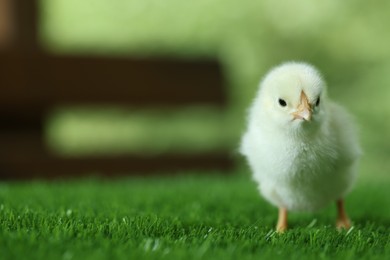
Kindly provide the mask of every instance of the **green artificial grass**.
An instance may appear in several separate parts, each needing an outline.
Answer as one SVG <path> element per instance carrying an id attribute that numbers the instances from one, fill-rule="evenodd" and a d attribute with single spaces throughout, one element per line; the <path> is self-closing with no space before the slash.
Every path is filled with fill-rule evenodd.
<path id="1" fill-rule="evenodd" d="M 361 178 L 356 188 L 347 199 L 347 209 L 355 225 L 348 231 L 339 232 L 334 229 L 335 211 L 333 205 L 318 213 L 291 213 L 289 221 L 291 229 L 284 234 L 278 234 L 273 231 L 278 211 L 259 197 L 255 185 L 248 175 L 238 174 L 228 176 L 218 175 L 188 175 L 176 177 L 156 177 L 148 179 L 136 178 L 109 180 L 96 179 L 48 182 L 44 181 L 24 182 L 3 182 L 0 186 L 0 254 L 2 259 L 221 259 L 256 259 L 260 258 L 301 259 L 355 259 L 360 258 L 385 259 L 390 256 L 390 211 L 389 180 Z"/>

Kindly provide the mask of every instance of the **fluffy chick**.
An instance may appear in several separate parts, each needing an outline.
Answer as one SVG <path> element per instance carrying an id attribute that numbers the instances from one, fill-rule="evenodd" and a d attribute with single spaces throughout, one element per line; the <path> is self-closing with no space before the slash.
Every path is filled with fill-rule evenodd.
<path id="1" fill-rule="evenodd" d="M 327 97 L 326 86 L 320 74 L 313 66 L 303 63 L 289 62 L 272 69 L 261 82 L 260 88 L 250 109 L 247 129 L 242 139 L 240 151 L 246 158 L 252 170 L 254 179 L 257 183 L 261 194 L 272 204 L 279 208 L 279 217 L 276 228 L 279 233 L 287 229 L 287 211 L 312 211 L 322 208 L 334 200 L 337 204 L 338 215 L 336 224 L 338 228 L 350 228 L 350 221 L 344 209 L 343 199 L 350 190 L 354 182 L 357 172 L 357 164 L 361 151 L 357 138 L 354 124 L 349 115 L 343 108 L 333 102 Z"/>

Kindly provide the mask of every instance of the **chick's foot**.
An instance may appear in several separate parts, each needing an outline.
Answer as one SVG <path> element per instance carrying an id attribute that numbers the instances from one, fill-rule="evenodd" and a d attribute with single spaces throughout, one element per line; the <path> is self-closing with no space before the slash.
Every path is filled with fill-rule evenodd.
<path id="1" fill-rule="evenodd" d="M 281 233 L 285 232 L 286 231 L 288 226 L 287 223 L 287 209 L 285 208 L 279 208 L 278 222 L 277 223 L 276 228 L 276 232 Z"/>
<path id="2" fill-rule="evenodd" d="M 344 205 L 344 201 L 343 199 L 339 199 L 336 203 L 337 207 L 337 214 L 338 214 L 336 222 L 336 228 L 339 230 L 346 229 L 346 230 L 350 229 L 351 225 L 351 222 L 349 218 L 346 213 Z"/>

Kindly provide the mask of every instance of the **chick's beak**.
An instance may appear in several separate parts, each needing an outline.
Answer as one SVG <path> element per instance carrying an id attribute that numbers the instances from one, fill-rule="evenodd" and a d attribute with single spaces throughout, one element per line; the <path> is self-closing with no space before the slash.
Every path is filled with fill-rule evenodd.
<path id="1" fill-rule="evenodd" d="M 312 112 L 312 108 L 305 93 L 302 90 L 300 98 L 300 103 L 297 109 L 298 110 L 292 113 L 292 114 L 294 117 L 294 119 L 304 119 L 305 121 L 309 121 L 311 120 Z"/>

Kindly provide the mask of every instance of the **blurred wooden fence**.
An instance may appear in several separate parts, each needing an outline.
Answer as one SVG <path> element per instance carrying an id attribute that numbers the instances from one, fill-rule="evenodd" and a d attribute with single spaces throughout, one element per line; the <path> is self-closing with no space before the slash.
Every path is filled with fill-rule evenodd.
<path id="1" fill-rule="evenodd" d="M 142 157 L 133 155 L 86 157 L 68 159 L 60 157 L 50 152 L 45 145 L 43 128 L 46 114 L 52 107 L 72 105 L 111 105 L 127 107 L 182 107 L 188 105 L 210 105 L 223 108 L 226 104 L 226 96 L 220 67 L 217 61 L 187 61 L 171 59 L 141 59 L 59 55 L 49 54 L 40 48 L 37 33 L 39 14 L 36 0 L 0 0 L 0 174 L 0 179 L 21 179 L 38 177 L 47 178 L 78 176 L 90 173 L 109 175 L 136 173 L 143 174 L 157 172 L 191 169 L 210 169 L 227 170 L 233 165 L 228 152 L 191 155 L 175 154 L 167 154 L 155 157 Z"/>

